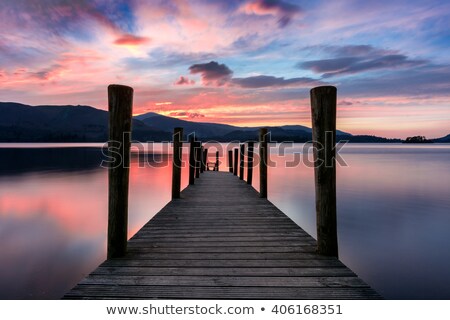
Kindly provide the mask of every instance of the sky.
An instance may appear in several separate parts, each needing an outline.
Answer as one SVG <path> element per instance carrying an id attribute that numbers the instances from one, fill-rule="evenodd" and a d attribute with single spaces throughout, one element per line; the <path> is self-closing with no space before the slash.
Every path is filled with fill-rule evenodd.
<path id="1" fill-rule="evenodd" d="M 330 1 L 270 0 L 78 0 L 0 0 L 0 101 L 11 101 L 34 105 L 87 105 L 107 110 L 107 86 L 112 83 L 128 85 L 134 88 L 134 114 L 155 112 L 192 121 L 214 122 L 245 126 L 297 124 L 311 126 L 309 89 L 321 85 L 335 85 L 338 89 L 338 128 L 351 133 L 403 138 L 413 135 L 426 135 L 429 139 L 450 134 L 450 1 L 425 0 Z"/>

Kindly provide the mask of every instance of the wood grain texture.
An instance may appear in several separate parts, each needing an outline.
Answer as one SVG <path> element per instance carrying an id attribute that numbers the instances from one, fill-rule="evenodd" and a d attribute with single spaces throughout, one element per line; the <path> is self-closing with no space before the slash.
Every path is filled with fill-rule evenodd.
<path id="1" fill-rule="evenodd" d="M 180 198 L 181 188 L 181 176 L 182 154 L 182 146 L 183 128 L 176 127 L 178 128 L 174 128 L 173 141 L 173 150 L 172 173 L 172 199 L 176 199 Z"/>
<path id="2" fill-rule="evenodd" d="M 317 231 L 318 245 L 318 253 L 338 257 L 338 253 L 336 205 L 336 177 L 335 154 L 336 128 L 336 109 L 337 91 L 336 87 L 330 86 L 320 86 L 312 89 L 310 93 L 311 101 L 312 123 L 312 135 L 314 147 L 314 159 L 316 210 Z"/>
<path id="3" fill-rule="evenodd" d="M 340 261 L 336 258 L 317 254 L 315 240 L 266 199 L 262 199 L 252 187 L 231 173 L 206 171 L 196 183 L 182 191 L 181 198 L 170 202 L 136 234 L 128 242 L 128 254 L 121 258 L 107 260 L 65 295 L 66 299 L 278 299 L 370 299 L 381 297 Z"/>
<path id="4" fill-rule="evenodd" d="M 259 131 L 259 149 L 260 161 L 259 165 L 260 171 L 260 198 L 267 198 L 267 175 L 268 153 L 268 128 L 261 128 Z"/>
<path id="5" fill-rule="evenodd" d="M 115 160 L 110 165 L 108 172 L 108 229 L 107 252 L 108 258 L 120 257 L 126 253 L 127 247 L 128 206 L 129 173 L 130 161 L 131 133 L 133 94 L 133 88 L 121 85 L 109 85 L 108 90 L 109 118 L 109 136 L 108 147 L 110 158 Z"/>
<path id="6" fill-rule="evenodd" d="M 254 147 L 254 143 L 253 141 L 249 141 L 248 143 L 247 154 L 247 183 L 248 185 L 252 185 L 253 175 L 253 163 Z"/>

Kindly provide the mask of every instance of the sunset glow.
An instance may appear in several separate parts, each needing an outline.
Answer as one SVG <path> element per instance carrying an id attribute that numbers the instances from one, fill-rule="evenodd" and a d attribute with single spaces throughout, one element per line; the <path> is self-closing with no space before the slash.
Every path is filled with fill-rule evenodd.
<path id="1" fill-rule="evenodd" d="M 21 1 L 5 0 L 0 7 L 0 101 L 13 101 L 32 105 L 55 104 L 89 105 L 101 109 L 107 109 L 106 86 L 111 83 L 127 84 L 135 89 L 133 114 L 154 112 L 191 121 L 214 122 L 245 126 L 297 124 L 310 126 L 309 88 L 329 84 L 338 86 L 338 128 L 351 133 L 403 138 L 410 135 L 424 135 L 430 138 L 445 136 L 450 133 L 450 35 L 448 24 L 450 17 L 450 3 L 446 1 L 361 1 L 237 0 L 206 1 L 202 0 L 178 0 L 158 1 L 131 0 L 105 1 L 25 0 Z"/>

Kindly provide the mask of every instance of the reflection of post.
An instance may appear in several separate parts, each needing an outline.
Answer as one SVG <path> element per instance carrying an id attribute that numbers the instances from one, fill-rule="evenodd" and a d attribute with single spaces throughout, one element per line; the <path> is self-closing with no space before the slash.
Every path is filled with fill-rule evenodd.
<path id="1" fill-rule="evenodd" d="M 268 132 L 267 128 L 261 128 L 259 134 L 259 144 L 260 166 L 260 197 L 263 198 L 267 198 L 267 161 L 268 157 L 267 138 L 268 134 L 266 133 Z"/>
<path id="2" fill-rule="evenodd" d="M 115 155 L 119 154 L 123 163 L 116 163 L 109 168 L 108 225 L 107 254 L 107 259 L 125 256 L 127 249 L 128 207 L 129 171 L 131 142 L 130 137 L 132 117 L 133 91 L 131 87 L 119 85 L 109 85 L 108 90 L 109 118 L 109 145 L 110 151 L 113 147 Z M 118 142 L 123 142 L 122 148 L 114 148 L 113 145 Z"/>
<path id="3" fill-rule="evenodd" d="M 195 146 L 195 178 L 200 178 L 201 156 L 201 150 L 202 144 L 200 141 L 196 141 Z"/>
<path id="4" fill-rule="evenodd" d="M 245 148 L 245 144 L 241 144 L 240 147 L 240 161 L 239 174 L 240 180 L 243 180 L 244 178 L 244 162 Z"/>
<path id="5" fill-rule="evenodd" d="M 252 185 L 253 167 L 253 155 L 254 143 L 253 141 L 249 141 L 248 143 L 247 160 L 247 184 Z"/>
<path id="6" fill-rule="evenodd" d="M 313 88 L 310 93 L 311 99 L 312 125 L 312 135 L 314 147 L 315 177 L 316 210 L 317 236 L 318 252 L 323 255 L 338 257 L 337 227 L 336 208 L 336 177 L 335 156 L 336 122 L 336 109 L 337 89 L 331 85 Z"/>
<path id="7" fill-rule="evenodd" d="M 229 172 L 232 173 L 233 173 L 233 161 L 232 157 L 233 158 L 232 154 L 233 152 L 232 150 L 228 150 L 228 160 Z"/>
<path id="8" fill-rule="evenodd" d="M 189 163 L 189 185 L 194 185 L 195 177 L 195 141 L 194 137 L 190 137 L 190 144 Z"/>
<path id="9" fill-rule="evenodd" d="M 235 148 L 234 151 L 234 156 L 233 173 L 236 177 L 238 173 L 238 148 Z"/>
<path id="10" fill-rule="evenodd" d="M 216 158 L 215 167 L 215 171 L 219 171 L 219 151 L 216 151 Z"/>
<path id="11" fill-rule="evenodd" d="M 173 138 L 173 159 L 172 182 L 172 199 L 180 198 L 181 184 L 181 176 L 182 154 L 182 142 L 183 128 L 175 128 Z"/>

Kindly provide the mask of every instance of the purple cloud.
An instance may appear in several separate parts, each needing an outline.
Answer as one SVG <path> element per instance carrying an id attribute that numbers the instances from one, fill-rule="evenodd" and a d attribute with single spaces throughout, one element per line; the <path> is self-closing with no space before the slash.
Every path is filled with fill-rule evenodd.
<path id="1" fill-rule="evenodd" d="M 173 83 L 176 85 L 191 85 L 195 84 L 195 81 L 183 76 L 181 76 Z"/>
<path id="2" fill-rule="evenodd" d="M 202 79 L 202 83 L 205 85 L 214 85 L 221 86 L 229 82 L 233 73 L 225 64 L 220 64 L 215 61 L 211 61 L 208 63 L 191 65 L 189 68 L 191 74 L 200 74 Z"/>
<path id="3" fill-rule="evenodd" d="M 243 88 L 253 88 L 276 87 L 307 87 L 321 84 L 319 83 L 321 82 L 311 78 L 304 77 L 294 78 L 285 79 L 284 77 L 278 77 L 262 75 L 257 76 L 253 76 L 244 78 L 233 78 L 232 83 Z"/>
<path id="4" fill-rule="evenodd" d="M 297 5 L 285 1 L 279 0 L 254 0 L 247 3 L 243 6 L 243 11 L 248 14 L 265 15 L 272 15 L 278 17 L 278 23 L 280 27 L 284 27 L 289 24 L 294 17 L 302 12 L 301 8 Z"/>
<path id="5" fill-rule="evenodd" d="M 302 69 L 307 69 L 317 73 L 322 73 L 322 77 L 329 77 L 337 75 L 350 74 L 354 74 L 372 70 L 410 68 L 424 65 L 428 61 L 420 59 L 412 59 L 407 56 L 394 51 L 378 49 L 368 45 L 359 45 L 341 46 L 343 47 L 333 46 L 323 47 L 323 49 L 337 57 L 329 59 L 313 60 L 300 63 L 297 66 Z"/>

